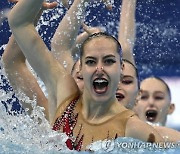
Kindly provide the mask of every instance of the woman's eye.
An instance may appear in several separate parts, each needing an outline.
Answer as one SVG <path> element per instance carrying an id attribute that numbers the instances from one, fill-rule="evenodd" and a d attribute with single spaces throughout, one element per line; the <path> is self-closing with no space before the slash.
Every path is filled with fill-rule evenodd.
<path id="1" fill-rule="evenodd" d="M 147 100 L 148 98 L 148 96 L 144 95 L 143 95 L 139 98 L 142 100 Z"/>
<path id="2" fill-rule="evenodd" d="M 112 64 L 116 62 L 115 60 L 111 59 L 107 59 L 103 62 L 106 64 Z"/>
<path id="3" fill-rule="evenodd" d="M 155 98 L 154 96 L 155 100 L 161 100 L 165 98 L 161 96 L 155 96 Z"/>
<path id="4" fill-rule="evenodd" d="M 93 60 L 87 60 L 85 63 L 90 66 L 95 64 L 95 61 Z"/>
<path id="5" fill-rule="evenodd" d="M 131 80 L 122 80 L 122 83 L 126 85 L 128 85 L 134 82 Z"/>

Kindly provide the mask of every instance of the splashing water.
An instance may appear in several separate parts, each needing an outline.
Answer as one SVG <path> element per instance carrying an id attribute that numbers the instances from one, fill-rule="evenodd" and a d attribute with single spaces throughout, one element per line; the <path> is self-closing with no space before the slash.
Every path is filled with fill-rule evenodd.
<path id="1" fill-rule="evenodd" d="M 22 93 L 16 94 L 17 98 L 31 104 L 33 108 L 31 115 L 27 115 L 23 112 L 20 114 L 15 113 L 12 109 L 15 98 L 13 97 L 14 93 L 12 90 L 5 91 L 3 87 L 7 87 L 8 83 L 4 83 L 2 79 L 6 76 L 3 67 L 2 63 L 0 58 L 0 67 L 1 69 L 0 74 L 1 78 L 0 85 L 0 101 L 6 103 L 6 107 L 4 103 L 0 103 L 0 153 L 39 153 L 37 154 L 46 153 L 50 154 L 53 153 L 78 153 L 75 151 L 71 151 L 66 147 L 65 142 L 67 138 L 65 134 L 56 132 L 52 130 L 50 125 L 48 121 L 46 120 L 43 112 L 43 108 L 36 106 L 36 99 L 30 100 Z M 118 138 L 117 140 L 113 141 L 108 140 L 104 141 L 98 141 L 90 145 L 89 148 L 97 153 L 155 153 L 180 153 L 179 147 L 171 145 L 165 149 L 161 149 L 160 146 L 156 147 L 141 141 L 130 138 Z M 48 45 L 52 37 L 53 29 L 49 37 L 48 27 L 46 27 L 41 33 L 41 26 L 45 26 L 50 25 L 50 27 L 57 27 L 57 20 L 61 20 L 62 16 L 65 12 L 63 8 L 59 7 L 51 11 L 45 11 L 41 19 L 37 28 L 40 32 L 41 36 Z M 114 13 L 107 12 L 108 19 L 112 19 L 111 20 L 103 22 L 103 25 L 100 21 L 98 15 L 94 14 L 93 16 L 89 17 L 88 21 L 90 24 L 97 21 L 101 27 L 105 27 L 107 31 L 117 37 L 117 30 L 114 30 L 113 26 L 118 30 L 118 21 L 115 20 L 114 16 L 120 16 L 118 11 Z M 158 29 L 156 26 L 155 31 L 162 34 L 161 37 L 169 39 L 174 38 L 173 36 L 177 34 L 176 28 L 163 29 L 163 33 L 161 33 L 162 29 Z M 149 27 L 141 24 L 136 25 L 140 27 L 140 31 L 143 30 L 143 35 L 142 39 L 145 40 L 149 40 L 153 34 L 149 35 L 148 36 L 148 32 L 144 32 L 146 29 L 150 30 L 150 24 Z M 146 70 L 148 74 L 151 70 L 145 65 L 143 65 L 143 74 Z M 101 7 L 99 3 L 97 4 L 93 4 L 93 8 Z M 39 83 L 43 86 L 41 86 L 44 92 L 45 90 L 43 83 L 38 79 Z M 0 50 L 4 50 L 7 45 L 1 45 Z M 87 11 L 86 15 L 92 14 L 91 11 Z M 159 45 L 163 46 L 166 41 Z M 77 13 L 81 16 L 81 11 Z M 82 153 L 89 153 L 87 152 L 79 152 Z M 141 40 L 138 42 L 143 42 Z M 11 101 L 9 104 L 9 99 Z M 162 55 L 157 56 L 161 57 Z M 66 62 L 63 63 L 66 65 Z M 151 32 L 155 30 L 153 29 Z M 101 19 L 104 20 L 104 18 Z"/>
<path id="2" fill-rule="evenodd" d="M 90 153 L 88 152 L 82 152 L 70 151 L 66 146 L 65 141 L 67 140 L 67 136 L 65 134 L 56 132 L 52 130 L 50 125 L 45 118 L 42 107 L 36 106 L 36 99 L 31 100 L 22 93 L 17 94 L 18 99 L 31 104 L 33 109 L 31 115 L 26 115 L 25 113 L 14 115 L 12 110 L 12 104 L 7 103 L 6 109 L 2 102 L 0 105 L 0 149 L 1 149 L 0 153 L 34 153 L 43 154 L 60 153 L 58 154 L 67 153 Z M 162 145 L 156 144 L 152 144 L 140 141 L 135 139 L 129 138 L 119 138 L 115 140 L 110 140 L 98 141 L 91 144 L 88 148 L 98 154 L 111 153 L 133 153 L 137 154 L 142 153 L 155 153 L 153 152 L 160 153 L 180 153 L 180 144 L 166 143 L 166 149 L 162 148 Z M 7 92 L 0 88 L 0 100 L 6 102 L 13 97 L 13 91 L 9 91 Z M 3 69 L 2 63 L 0 63 L 1 71 L 0 76 L 6 76 L 6 75 Z M 0 87 L 4 85 L 1 80 Z M 7 113 L 7 109 L 9 112 L 10 114 Z"/>

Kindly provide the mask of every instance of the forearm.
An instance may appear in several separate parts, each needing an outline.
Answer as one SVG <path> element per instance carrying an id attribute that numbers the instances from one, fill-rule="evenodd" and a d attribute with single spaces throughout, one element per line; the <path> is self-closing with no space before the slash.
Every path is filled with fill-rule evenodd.
<path id="1" fill-rule="evenodd" d="M 53 64 L 56 63 L 53 58 L 48 51 L 48 50 L 45 44 L 38 34 L 34 26 L 34 19 L 36 19 L 37 13 L 38 13 L 43 1 L 41 0 L 31 0 L 25 1 L 27 0 L 22 0 L 17 3 L 10 13 L 8 21 L 9 21 L 10 27 L 19 46 L 32 67 L 44 82 L 46 84 L 50 76 L 47 76 L 47 74 L 52 74 L 51 64 L 50 66 L 49 64 L 47 68 L 47 63 Z M 19 16 L 23 15 L 22 16 L 22 17 Z"/>
<path id="2" fill-rule="evenodd" d="M 12 35 L 11 37 L 2 56 L 2 58 L 4 63 L 4 67 L 8 78 L 11 85 L 16 93 L 17 93 L 20 91 L 22 92 L 32 100 L 33 100 L 34 96 L 36 96 L 37 101 L 37 105 L 38 105 L 45 108 L 44 114 L 45 113 L 47 120 L 48 118 L 48 104 L 47 100 L 37 82 L 35 78 L 32 74 L 28 69 L 25 62 L 25 58 L 21 50 L 14 39 L 14 38 Z M 23 108 L 27 108 L 29 109 L 28 113 L 30 114 L 32 110 L 32 108 L 31 104 L 29 104 L 20 100 L 22 104 Z"/>
<path id="3" fill-rule="evenodd" d="M 13 34 L 9 39 L 9 41 L 3 53 L 2 58 L 6 69 L 11 69 L 9 68 L 13 67 L 14 63 L 24 63 L 25 65 L 25 57 L 22 52 L 15 40 Z"/>
<path id="4" fill-rule="evenodd" d="M 84 32 L 80 34 L 77 36 L 75 43 L 76 42 L 73 46 L 71 52 L 72 52 L 72 56 L 75 56 L 77 53 L 79 56 L 80 47 L 81 45 L 86 39 L 89 35 L 87 32 Z"/>
<path id="5" fill-rule="evenodd" d="M 72 50 L 72 55 L 80 54 L 79 53 L 80 47 L 84 41 L 89 37 L 87 36 L 94 34 L 94 33 L 98 33 L 103 31 L 102 28 L 98 27 L 90 27 L 83 23 L 83 26 L 84 32 L 83 32 L 77 36 L 75 43 Z"/>
<path id="6" fill-rule="evenodd" d="M 88 0 L 75 0 L 70 8 L 67 12 L 66 14 L 61 21 L 52 39 L 52 47 L 58 45 L 56 46 L 60 46 L 62 51 L 63 50 L 66 51 L 66 50 L 71 49 L 71 48 L 74 44 L 78 33 L 81 25 L 82 24 L 82 20 L 84 17 L 85 7 L 84 3 Z"/>
<path id="7" fill-rule="evenodd" d="M 74 45 L 81 25 L 83 20 L 86 7 L 85 6 L 85 2 L 88 0 L 75 0 L 72 5 L 63 18 L 58 27 L 52 39 L 52 41 L 51 46 L 53 55 L 57 58 L 60 63 L 67 60 L 68 55 L 70 60 L 70 57 L 72 61 L 71 53 L 72 54 L 71 52 Z M 65 55 L 67 51 L 68 52 L 67 55 Z M 70 62 L 73 63 L 73 61 Z M 69 64 L 72 65 L 74 64 Z M 67 62 L 68 64 L 68 61 Z"/>
<path id="8" fill-rule="evenodd" d="M 48 91 L 48 100 L 51 104 L 50 106 L 56 107 L 58 102 L 59 105 L 66 97 L 67 97 L 76 90 L 77 92 L 77 86 L 74 82 L 73 78 L 71 77 L 69 73 L 66 72 L 62 65 L 59 64 L 51 54 L 42 39 L 37 32 L 34 26 L 34 22 L 29 22 L 28 23 L 29 19 L 24 19 L 23 22 L 16 24 L 15 20 L 19 17 L 17 12 L 23 12 L 20 10 L 24 8 L 22 7 L 26 7 L 26 3 L 28 3 L 29 7 L 32 7 L 31 1 L 34 5 L 39 5 L 39 7 L 34 6 L 36 9 L 29 16 L 33 18 L 33 15 L 35 20 L 36 15 L 36 11 L 38 12 L 42 2 L 41 0 L 22 0 L 18 2 L 18 3 L 13 9 L 10 14 L 9 22 L 10 24 L 11 29 L 17 42 L 19 46 L 29 63 L 44 83 Z M 30 13 L 28 13 L 29 9 L 24 9 L 23 14 Z M 49 111 L 55 111 L 52 109 L 49 108 Z M 25 16 L 23 15 L 23 19 Z M 73 82 L 74 84 L 71 83 Z M 70 88 L 67 87 L 69 86 Z"/>
<path id="9" fill-rule="evenodd" d="M 15 92 L 16 93 L 22 92 L 23 93 L 27 96 L 28 96 L 30 100 L 33 100 L 35 97 L 38 106 L 44 107 L 45 110 L 43 111 L 47 119 L 49 120 L 48 105 L 48 101 L 38 84 L 36 79 L 33 75 L 28 69 L 25 65 L 26 64 L 20 64 L 17 66 L 12 67 L 13 70 L 9 69 L 8 70 L 6 73 L 10 83 L 13 88 L 13 89 Z M 29 109 L 28 112 L 30 115 L 32 111 L 32 104 L 29 104 L 20 99 L 22 105 L 24 109 L 27 108 Z"/>
<path id="10" fill-rule="evenodd" d="M 34 18 L 38 13 L 42 5 L 43 0 L 29 0 L 27 1 L 23 0 L 19 2 L 15 5 L 15 6 L 11 11 L 8 18 L 9 22 L 12 28 L 12 26 L 15 26 L 16 27 L 28 24 L 34 24 L 34 22 L 35 18 Z"/>
<path id="11" fill-rule="evenodd" d="M 123 52 L 123 58 L 128 60 L 135 64 L 134 58 L 133 55 L 133 49 L 135 41 L 136 30 L 135 21 L 135 16 L 136 4 L 136 0 L 123 0 L 122 3 L 122 7 L 120 19 L 119 34 L 118 39 L 121 44 Z"/>

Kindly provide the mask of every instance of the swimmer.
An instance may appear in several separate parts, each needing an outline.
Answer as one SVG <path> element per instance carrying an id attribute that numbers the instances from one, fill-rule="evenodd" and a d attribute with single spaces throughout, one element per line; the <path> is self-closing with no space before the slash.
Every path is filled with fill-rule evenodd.
<path id="1" fill-rule="evenodd" d="M 136 101 L 135 101 L 138 94 L 139 89 L 138 72 L 136 67 L 134 58 L 133 54 L 133 50 L 135 39 L 135 32 L 136 34 L 135 25 L 135 10 L 136 0 L 130 0 L 125 1 L 122 1 L 122 7 L 120 21 L 119 31 L 119 35 L 118 39 L 122 46 L 123 51 L 124 65 L 123 74 L 120 81 L 116 95 L 120 103 L 121 103 L 126 107 L 129 109 L 133 109 L 134 106 Z M 167 140 L 168 137 L 168 141 L 180 141 L 179 132 L 170 128 L 157 126 L 156 127 L 154 126 L 160 135 L 164 137 Z M 169 113 L 172 113 L 174 109 L 174 104 L 171 103 Z M 144 119 L 140 117 L 140 119 L 144 121 Z M 139 112 L 140 115 L 143 112 Z M 170 94 L 170 90 L 169 89 L 169 94 Z M 168 90 L 168 86 L 166 85 Z M 164 118 L 166 117 L 165 115 Z"/>
<path id="2" fill-rule="evenodd" d="M 161 136 L 162 136 L 168 141 L 179 141 L 180 139 L 180 133 L 177 131 L 173 129 L 165 127 L 166 122 L 167 118 L 168 115 L 173 113 L 175 106 L 171 101 L 171 92 L 169 87 L 165 81 L 160 78 L 156 77 L 150 77 L 145 79 L 141 82 L 140 89 L 140 93 L 138 99 L 134 108 L 134 110 L 138 115 L 140 119 L 148 123 L 149 124 L 154 126 Z"/>
<path id="3" fill-rule="evenodd" d="M 14 36 L 11 36 L 2 57 L 4 64 L 5 70 L 11 85 L 17 94 L 20 90 L 24 93 L 32 100 L 34 99 L 34 96 L 36 96 L 37 105 L 41 106 L 45 108 L 44 112 L 46 117 L 49 121 L 52 121 L 53 113 L 54 115 L 57 108 L 55 106 L 53 111 L 53 107 L 48 105 L 48 103 L 47 99 L 38 84 L 36 79 L 29 70 L 26 65 L 26 60 L 23 54 L 18 45 L 14 39 Z M 67 46 L 72 48 L 74 42 L 72 43 L 71 39 L 67 37 L 67 35 L 63 36 L 57 32 L 64 30 L 64 23 L 66 26 L 70 25 L 69 20 L 67 23 L 67 16 L 65 16 L 62 23 L 60 23 L 56 33 L 55 34 L 52 40 L 52 44 L 53 54 L 58 60 L 58 56 L 67 61 L 72 60 L 72 56 L 71 56 L 67 54 L 62 54 L 60 54 L 65 52 L 58 49 L 60 48 L 63 50 Z M 100 28 L 95 27 L 91 28 L 83 24 L 84 32 L 78 36 L 73 36 L 77 39 L 76 40 L 76 44 L 80 44 L 85 38 L 92 33 L 99 32 Z M 71 72 L 73 77 L 74 77 L 78 85 L 81 90 L 83 89 L 82 78 L 80 78 L 79 71 L 79 65 L 74 65 L 72 72 Z M 36 18 L 40 17 L 43 10 L 46 9 L 51 9 L 57 6 L 57 2 L 54 2 L 50 3 L 43 3 L 43 6 Z M 28 113 L 31 114 L 32 108 L 33 107 L 29 104 L 21 101 L 23 108 L 27 110 L 28 108 Z M 71 34 L 71 38 L 73 37 L 72 33 L 77 33 L 78 29 L 77 27 L 74 31 L 74 29 L 69 29 L 68 28 L 67 33 Z M 60 42 L 62 42 L 61 46 L 58 46 L 53 43 L 61 40 L 56 40 L 57 37 L 61 38 L 62 37 L 65 39 Z M 81 25 L 81 21 L 82 19 L 78 20 L 75 20 L 74 24 L 74 26 L 77 21 L 77 26 Z M 67 65 L 67 70 L 71 70 L 70 65 Z M 14 1 L 15 0 L 9 0 L 12 2 L 18 2 L 18 0 Z M 39 19 L 36 19 L 34 25 L 36 25 L 37 20 Z M 67 55 L 71 58 L 69 58 L 65 59 Z M 75 50 L 75 47 L 73 47 L 73 50 Z M 70 13 L 67 14 L 70 15 Z M 79 64 L 79 62 L 76 63 Z M 60 63 L 60 58 L 59 61 Z"/>
<path id="4" fill-rule="evenodd" d="M 118 83 L 120 81 L 121 69 L 123 69 L 120 58 L 121 47 L 117 40 L 111 36 L 104 33 L 97 33 L 88 37 L 82 46 L 80 55 L 82 75 L 84 82 L 84 87 L 83 94 L 81 94 L 74 79 L 72 77 L 57 60 L 53 57 L 36 31 L 33 25 L 33 21 L 42 4 L 43 0 L 32 0 L 28 1 L 21 1 L 11 10 L 9 17 L 9 24 L 17 42 L 30 64 L 44 82 L 48 91 L 48 102 L 55 104 L 57 104 L 58 108 L 53 125 L 53 129 L 59 131 L 63 131 L 71 137 L 66 142 L 69 148 L 78 150 L 82 149 L 86 149 L 86 146 L 94 141 L 101 140 L 107 138 L 114 138 L 122 136 L 133 137 L 145 141 L 150 141 L 155 142 L 163 140 L 156 131 L 150 126 L 139 120 L 132 111 L 128 110 L 119 103 L 116 98 L 115 95 Z M 84 1 L 75 0 L 73 4 L 74 5 L 80 4 L 84 6 Z M 77 140 L 73 141 L 72 137 L 75 136 Z M 25 37 L 26 33 L 29 37 Z M 100 130 L 103 133 L 99 133 Z"/>
<path id="5" fill-rule="evenodd" d="M 133 50 L 134 46 L 136 31 L 135 21 L 136 5 L 137 1 L 135 0 L 123 0 L 122 3 L 120 18 L 119 28 L 118 39 L 122 47 L 123 55 L 123 61 L 124 67 L 119 85 L 116 94 L 116 96 L 120 103 L 122 103 L 126 108 L 131 109 L 132 109 L 135 103 L 136 98 L 138 94 L 139 89 L 138 74 L 133 54 Z"/>
<path id="6" fill-rule="evenodd" d="M 134 64 L 127 60 L 123 59 L 123 62 L 124 68 L 122 73 L 124 74 L 121 77 L 120 84 L 119 82 L 118 88 L 116 94 L 116 96 L 119 102 L 123 104 L 126 108 L 130 109 L 134 109 L 133 108 L 135 104 L 135 101 L 139 90 L 138 73 L 138 72 Z"/>
<path id="7" fill-rule="evenodd" d="M 74 63 L 72 56 L 73 54 L 77 54 L 78 49 L 72 46 L 78 46 L 73 44 L 75 43 L 72 41 L 75 36 L 74 34 L 77 34 L 77 30 L 80 26 L 81 20 L 73 20 L 73 15 L 69 12 L 68 12 L 59 25 L 54 36 L 53 35 L 51 46 L 53 55 L 57 58 L 59 62 L 63 64 L 65 60 L 66 64 L 66 70 L 70 71 L 73 64 L 73 67 L 73 71 L 71 72 L 77 83 L 81 92 L 83 89 L 83 81 L 80 73 L 78 63 L 79 65 L 79 61 L 78 61 L 74 64 L 72 63 Z M 22 62 L 20 66 L 25 68 L 21 69 L 17 69 L 11 68 L 12 65 L 6 65 L 6 71 L 8 68 L 12 75 L 15 70 L 16 70 L 15 75 L 21 74 L 21 81 L 23 80 L 24 83 L 28 83 L 30 81 L 34 81 L 34 83 L 32 87 L 34 87 L 34 93 L 36 90 L 37 104 L 39 101 L 37 100 L 40 100 L 40 104 L 46 100 L 47 101 L 45 97 L 43 95 L 40 88 L 38 87 L 37 82 L 35 85 L 36 79 L 33 79 L 33 76 L 24 77 L 23 74 L 30 74 L 30 73 L 26 68 L 26 72 L 25 69 L 26 65 L 22 65 Z M 88 35 L 98 32 L 103 31 L 99 28 L 93 27 L 89 27 L 84 24 L 83 23 L 83 28 L 85 32 L 78 36 L 76 40 L 76 44 L 80 44 L 86 39 Z M 122 7 L 124 11 L 125 10 L 129 11 L 128 17 L 127 14 L 125 19 L 122 15 L 122 22 L 130 23 L 131 19 L 133 22 L 133 17 L 134 11 L 132 11 L 132 6 L 135 7 L 135 1 L 132 1 L 132 4 L 130 5 L 131 1 L 125 1 L 127 2 L 123 2 Z M 17 56 L 15 54 L 13 60 L 14 64 L 14 67 L 20 68 L 18 62 L 19 57 L 18 53 Z M 7 64 L 7 61 L 11 62 L 8 58 L 12 58 L 14 53 L 10 53 L 9 56 L 5 56 L 7 52 L 8 51 L 6 51 L 3 56 Z M 30 85 L 26 90 L 26 86 L 24 84 L 23 88 L 23 90 L 28 97 L 31 92 L 33 91 L 29 92 L 29 89 L 31 89 Z M 14 81 L 14 75 L 13 75 L 12 76 L 12 80 L 10 76 L 8 77 L 10 81 L 15 82 L 18 86 L 19 84 L 18 82 L 16 83 L 16 79 L 19 80 L 16 77 Z M 126 48 L 129 45 L 133 46 L 131 42 L 131 44 L 125 40 L 123 43 Z M 123 31 L 127 28 L 122 27 L 124 26 L 128 27 L 128 24 L 125 24 L 121 26 L 121 31 Z M 127 40 L 130 35 L 125 30 L 126 35 L 125 35 L 121 32 L 124 36 L 126 36 Z M 56 109 L 56 107 L 53 108 L 55 109 L 51 109 L 50 114 L 51 115 Z M 69 52 L 64 52 L 64 50 L 68 50 L 67 49 L 71 51 L 71 53 Z M 124 63 L 126 69 L 128 65 L 129 64 Z M 76 25 L 76 27 L 74 31 L 72 30 L 74 26 L 75 25 Z M 132 24 L 128 28 L 133 28 Z M 45 111 L 49 109 L 45 106 Z M 14 83 L 13 88 L 16 89 L 15 85 Z M 132 89 L 130 92 L 126 92 L 127 94 L 131 93 Z M 13 45 L 12 49 L 14 50 L 15 48 Z M 128 102 L 128 100 L 124 99 L 127 100 L 122 102 Z M 44 8 L 49 6 L 47 4 Z M 16 56 L 17 57 L 17 61 L 15 60 Z M 17 73 L 17 70 L 19 70 L 19 73 Z M 127 85 L 127 83 L 125 87 L 129 87 Z M 24 106 L 26 109 L 26 103 Z M 70 28 L 65 28 L 66 26 Z M 134 31 L 132 29 L 131 33 Z M 68 34 L 69 35 L 64 35 L 64 34 Z M 131 98 L 131 95 L 128 97 Z M 52 108 L 52 105 L 49 107 Z M 8 50 L 11 48 L 7 48 Z M 25 80 L 29 79 L 29 81 Z M 127 88 L 125 89 L 129 89 L 131 88 Z M 129 107 L 128 105 L 125 107 Z M 24 70 L 24 72 L 21 71 Z"/>
<path id="8" fill-rule="evenodd" d="M 137 111 L 139 117 L 144 121 L 154 124 L 154 125 L 165 126 L 167 118 L 168 115 L 173 113 L 175 106 L 172 102 L 171 104 L 171 94 L 169 86 L 167 85 L 165 81 L 160 78 L 156 77 L 150 77 L 148 78 L 147 78 L 141 82 L 140 91 L 140 96 L 136 105 L 134 109 Z"/>

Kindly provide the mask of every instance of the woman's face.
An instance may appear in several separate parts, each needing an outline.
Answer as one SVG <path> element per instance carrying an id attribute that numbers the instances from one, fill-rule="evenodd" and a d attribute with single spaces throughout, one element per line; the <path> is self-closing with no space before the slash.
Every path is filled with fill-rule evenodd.
<path id="1" fill-rule="evenodd" d="M 80 91 L 82 92 L 84 87 L 84 82 L 81 74 L 80 65 L 80 61 L 79 59 L 76 63 L 72 72 L 72 75 L 78 86 Z"/>
<path id="2" fill-rule="evenodd" d="M 97 102 L 99 102 L 110 101 L 112 98 L 115 99 L 115 94 L 120 78 L 121 68 L 120 61 L 120 57 L 118 53 L 117 52 L 117 46 L 115 41 L 109 38 L 107 38 L 103 36 L 95 38 L 94 38 L 85 44 L 84 48 L 84 52 L 82 58 L 82 73 L 84 81 L 84 93 L 89 95 L 88 96 L 92 99 Z"/>
<path id="3" fill-rule="evenodd" d="M 165 125 L 166 120 L 168 113 L 169 113 L 171 104 L 170 103 L 170 99 L 169 95 L 167 91 L 167 88 L 162 81 L 158 80 L 154 78 L 149 78 L 141 82 L 140 91 L 140 95 L 138 99 L 138 101 L 134 109 L 137 113 L 141 120 L 146 121 L 153 123 L 160 123 L 161 125 Z"/>
<path id="4" fill-rule="evenodd" d="M 136 75 L 136 71 L 134 67 L 129 63 L 124 61 L 123 63 L 124 65 L 122 73 L 123 75 L 120 82 L 118 86 L 118 89 L 116 93 L 116 96 L 119 102 L 121 103 L 126 107 L 130 109 L 132 109 L 134 107 L 136 96 L 137 98 L 138 88 L 138 80 Z"/>

